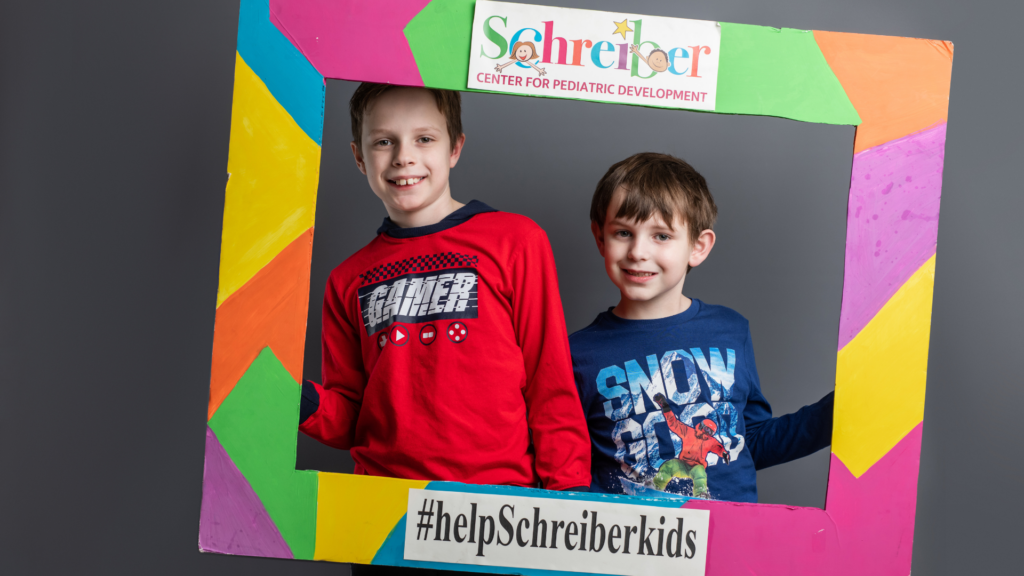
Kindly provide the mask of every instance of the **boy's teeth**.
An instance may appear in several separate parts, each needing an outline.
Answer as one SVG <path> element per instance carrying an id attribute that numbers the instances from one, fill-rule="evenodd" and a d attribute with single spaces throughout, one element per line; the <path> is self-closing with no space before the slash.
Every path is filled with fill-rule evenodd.
<path id="1" fill-rule="evenodd" d="M 406 185 L 410 185 L 418 183 L 422 178 L 410 178 L 408 179 L 399 179 L 395 181 L 397 185 L 403 186 Z"/>
<path id="2" fill-rule="evenodd" d="M 407 184 L 407 180 L 405 179 L 401 179 L 397 181 L 399 185 L 405 185 Z"/>

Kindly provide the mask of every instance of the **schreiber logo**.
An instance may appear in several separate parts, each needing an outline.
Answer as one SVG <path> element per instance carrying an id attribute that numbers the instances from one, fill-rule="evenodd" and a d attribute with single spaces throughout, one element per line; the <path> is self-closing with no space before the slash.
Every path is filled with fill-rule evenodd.
<path id="1" fill-rule="evenodd" d="M 510 93 L 571 98 L 674 108 L 715 110 L 721 29 L 717 22 L 519 4 L 478 0 L 476 4 L 469 60 L 468 88 Z"/>
<path id="2" fill-rule="evenodd" d="M 710 511 L 617 503 L 409 489 L 404 559 L 412 560 L 521 568 L 549 569 L 608 574 L 645 574 L 704 575 Z"/>

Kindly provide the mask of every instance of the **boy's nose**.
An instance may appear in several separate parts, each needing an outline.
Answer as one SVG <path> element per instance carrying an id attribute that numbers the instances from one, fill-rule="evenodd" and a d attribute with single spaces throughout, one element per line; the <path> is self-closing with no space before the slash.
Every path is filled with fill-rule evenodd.
<path id="1" fill-rule="evenodd" d="M 411 151 L 411 147 L 400 145 L 402 144 L 397 144 L 394 149 L 393 165 L 398 166 L 404 166 L 416 163 Z"/>
<path id="2" fill-rule="evenodd" d="M 628 255 L 631 260 L 638 261 L 647 260 L 647 250 L 642 241 L 634 241 L 630 247 Z"/>

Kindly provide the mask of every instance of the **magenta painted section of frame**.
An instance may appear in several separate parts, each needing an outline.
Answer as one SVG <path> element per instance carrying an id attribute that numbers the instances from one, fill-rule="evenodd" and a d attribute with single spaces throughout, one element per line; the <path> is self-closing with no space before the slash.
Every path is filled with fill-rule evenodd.
<path id="1" fill-rule="evenodd" d="M 909 575 L 911 571 L 916 502 L 923 423 L 919 423 L 884 456 L 857 479 L 834 453 L 831 460 L 826 509 L 831 521 L 843 528 L 841 553 L 837 555 L 833 569 L 828 574 L 856 576 L 867 574 L 888 574 Z"/>
<path id="2" fill-rule="evenodd" d="M 322 76 L 326 77 L 383 83 L 422 86 L 423 82 L 411 49 L 403 32 L 406 26 L 431 0 L 375 0 L 356 3 L 331 0 L 310 0 L 300 3 L 283 0 L 270 0 L 270 20 L 307 58 Z"/>
<path id="3" fill-rule="evenodd" d="M 286 558 L 293 558 L 292 552 L 263 506 L 259 498 L 217 439 L 213 431 L 208 426 L 207 433 L 199 543 L 201 551 L 238 555 Z"/>
<path id="4" fill-rule="evenodd" d="M 935 253 L 936 245 L 946 129 L 946 122 L 931 128 L 863 151 L 854 156 L 848 210 L 848 224 L 842 311 L 840 319 L 838 350 L 855 337 L 902 285 Z"/>
<path id="5" fill-rule="evenodd" d="M 836 456 L 832 457 L 826 510 L 779 505 L 751 504 L 691 500 L 683 507 L 711 510 L 707 576 L 731 576 L 739 574 L 784 574 L 790 576 L 860 576 L 866 574 L 908 574 L 910 569 L 913 529 L 922 427 L 920 423 L 885 456 L 858 479 L 853 476 Z M 734 549 L 740 544 L 744 550 Z"/>

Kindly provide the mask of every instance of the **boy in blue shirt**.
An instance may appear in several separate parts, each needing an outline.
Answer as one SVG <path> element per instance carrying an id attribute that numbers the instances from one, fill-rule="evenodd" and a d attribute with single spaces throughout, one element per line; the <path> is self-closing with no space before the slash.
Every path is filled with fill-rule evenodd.
<path id="1" fill-rule="evenodd" d="M 592 491 L 670 497 L 674 494 L 741 502 L 757 502 L 756 470 L 804 457 L 830 444 L 832 423 L 833 393 L 795 413 L 772 419 L 770 406 L 760 390 L 747 320 L 733 310 L 686 297 L 682 289 L 688 271 L 706 260 L 716 240 L 712 228 L 718 212 L 703 177 L 686 162 L 665 154 L 640 153 L 612 166 L 598 184 L 591 206 L 592 230 L 608 274 L 622 294 L 618 305 L 599 315 L 591 325 L 570 336 L 574 373 L 592 441 Z"/>

